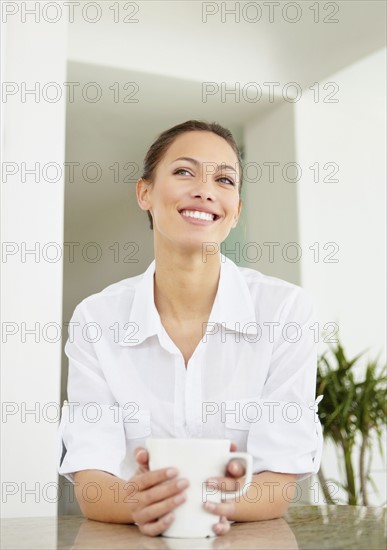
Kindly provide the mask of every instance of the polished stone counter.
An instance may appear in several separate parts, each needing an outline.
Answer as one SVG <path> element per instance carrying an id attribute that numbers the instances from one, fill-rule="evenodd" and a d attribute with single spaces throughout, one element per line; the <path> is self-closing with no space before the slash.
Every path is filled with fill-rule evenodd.
<path id="1" fill-rule="evenodd" d="M 323 549 L 373 550 L 386 549 L 386 508 L 379 508 L 332 505 L 327 506 L 292 506 L 284 518 L 261 522 L 235 523 L 227 535 L 205 539 L 173 539 L 161 537 L 148 537 L 141 534 L 135 525 L 127 525 L 109 524 L 88 520 L 80 516 L 63 516 L 56 518 L 11 518 L 1 520 L 1 548 L 8 550 L 38 550 L 54 549 L 69 550 L 88 549 L 92 550 L 113 549 L 250 549 L 258 550 Z"/>

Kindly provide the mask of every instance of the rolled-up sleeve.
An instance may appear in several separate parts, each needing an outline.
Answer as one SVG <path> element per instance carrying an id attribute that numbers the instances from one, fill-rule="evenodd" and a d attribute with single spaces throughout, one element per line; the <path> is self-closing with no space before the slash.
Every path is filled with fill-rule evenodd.
<path id="1" fill-rule="evenodd" d="M 63 404 L 61 419 L 57 433 L 57 465 L 58 473 L 74 483 L 73 473 L 80 470 L 95 469 L 106 471 L 118 477 L 122 476 L 126 452 L 125 433 L 122 416 L 122 411 L 111 392 L 99 364 L 93 344 L 81 335 L 86 333 L 83 329 L 86 323 L 82 310 L 82 303 L 75 308 L 70 325 L 74 329 L 69 332 L 69 336 L 65 346 L 65 352 L 69 360 L 68 384 L 67 389 L 68 401 Z"/>
<path id="2" fill-rule="evenodd" d="M 274 341 L 272 356 L 268 373 L 259 404 L 261 417 L 250 426 L 247 442 L 247 451 L 253 456 L 255 472 L 268 471 L 297 474 L 300 481 L 319 471 L 323 442 L 322 429 L 318 416 L 318 403 L 321 398 L 315 399 L 316 387 L 318 334 L 316 329 L 314 305 L 309 295 L 298 286 L 292 297 L 283 308 L 277 337 Z"/>

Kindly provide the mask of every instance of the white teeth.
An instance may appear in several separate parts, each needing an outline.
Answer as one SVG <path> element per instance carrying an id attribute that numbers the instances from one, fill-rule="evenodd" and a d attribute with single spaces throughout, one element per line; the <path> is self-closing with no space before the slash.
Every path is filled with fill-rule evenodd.
<path id="1" fill-rule="evenodd" d="M 183 210 L 181 213 L 183 216 L 210 221 L 213 221 L 215 217 L 213 214 L 208 213 L 204 212 L 194 211 Z"/>

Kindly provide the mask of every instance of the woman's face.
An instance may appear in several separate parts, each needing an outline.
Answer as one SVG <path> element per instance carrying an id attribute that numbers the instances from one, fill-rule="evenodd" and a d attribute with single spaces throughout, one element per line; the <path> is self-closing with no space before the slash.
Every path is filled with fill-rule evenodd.
<path id="1" fill-rule="evenodd" d="M 203 131 L 189 131 L 177 137 L 167 151 L 157 166 L 155 179 L 152 186 L 144 184 L 139 179 L 137 193 L 140 207 L 152 213 L 155 239 L 165 239 L 183 246 L 202 247 L 202 243 L 213 243 L 218 245 L 225 240 L 231 229 L 236 226 L 240 214 L 241 204 L 239 193 L 239 175 L 238 160 L 231 146 L 221 137 L 211 132 Z"/>

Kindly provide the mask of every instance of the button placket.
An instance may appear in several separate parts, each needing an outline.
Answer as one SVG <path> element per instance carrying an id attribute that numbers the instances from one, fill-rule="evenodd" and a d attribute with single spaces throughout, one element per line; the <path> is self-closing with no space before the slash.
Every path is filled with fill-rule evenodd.
<path id="1" fill-rule="evenodd" d="M 190 437 L 196 438 L 196 437 L 200 438 L 202 434 L 201 407 L 202 396 L 201 383 L 201 359 L 203 351 L 202 349 L 197 349 L 194 355 L 189 362 L 189 368 L 187 368 L 187 374 L 185 382 L 185 395 L 186 411 L 187 425 Z"/>
<path id="2" fill-rule="evenodd" d="M 185 391 L 187 374 L 186 371 L 183 357 L 179 354 L 174 354 L 175 377 L 174 410 L 174 423 L 175 437 L 180 438 L 184 438 L 189 437 L 186 424 L 185 401 Z"/>

